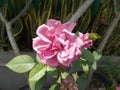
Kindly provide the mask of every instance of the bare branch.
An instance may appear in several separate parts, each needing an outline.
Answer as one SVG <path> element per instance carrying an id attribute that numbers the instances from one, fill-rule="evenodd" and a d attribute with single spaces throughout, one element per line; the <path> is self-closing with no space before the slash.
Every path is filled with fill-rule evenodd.
<path id="1" fill-rule="evenodd" d="M 119 16 L 115 17 L 113 21 L 112 21 L 107 29 L 106 33 L 104 34 L 103 39 L 99 45 L 97 49 L 98 52 L 102 52 L 111 34 L 115 27 L 118 23 L 118 22 L 120 19 L 120 13 Z"/>
<path id="2" fill-rule="evenodd" d="M 20 52 L 16 42 L 14 38 L 12 33 L 12 29 L 11 24 L 12 24 L 19 18 L 24 14 L 22 13 L 24 13 L 28 10 L 30 3 L 31 5 L 32 0 L 29 0 L 28 2 L 21 12 L 14 18 L 12 20 L 8 22 L 2 14 L 0 11 L 0 17 L 1 21 L 5 24 L 7 33 L 9 38 L 10 43 L 15 54 L 16 55 L 20 55 Z"/>
<path id="3" fill-rule="evenodd" d="M 32 0 L 29 0 L 28 2 L 21 12 L 15 17 L 10 21 L 8 22 L 11 24 L 12 24 L 19 18 L 27 11 L 29 7 L 32 2 Z"/>
<path id="4" fill-rule="evenodd" d="M 9 23 L 6 24 L 6 29 L 8 36 L 10 42 L 13 50 L 15 54 L 16 55 L 20 55 L 20 52 L 17 44 L 15 40 L 11 31 L 12 31 L 11 24 Z"/>
<path id="5" fill-rule="evenodd" d="M 72 14 L 74 15 L 70 18 L 71 19 L 67 21 L 77 21 L 85 12 L 88 8 L 94 1 L 95 0 L 87 0 L 81 5 L 83 6 L 80 6 L 76 12 L 74 13 L 76 14 Z"/>
<path id="6" fill-rule="evenodd" d="M 11 29 L 11 24 L 8 22 L 7 21 L 4 16 L 3 16 L 1 12 L 0 13 L 0 17 L 1 21 L 5 24 L 7 33 L 9 38 L 10 43 L 15 54 L 18 55 L 20 54 L 19 51 L 17 44 L 12 34 Z"/>
<path id="7" fill-rule="evenodd" d="M 118 23 L 120 19 L 120 12 L 117 11 L 117 4 L 116 0 L 113 0 L 114 5 L 114 9 L 115 17 L 108 27 L 106 32 L 103 37 L 103 39 L 99 45 L 97 49 L 98 52 L 102 52 L 111 34 L 115 27 Z"/>
<path id="8" fill-rule="evenodd" d="M 116 16 L 118 12 L 117 11 L 117 4 L 116 0 L 113 0 L 114 8 L 114 12 Z"/>
<path id="9" fill-rule="evenodd" d="M 0 19 L 6 26 L 7 22 L 5 18 L 0 11 Z"/>

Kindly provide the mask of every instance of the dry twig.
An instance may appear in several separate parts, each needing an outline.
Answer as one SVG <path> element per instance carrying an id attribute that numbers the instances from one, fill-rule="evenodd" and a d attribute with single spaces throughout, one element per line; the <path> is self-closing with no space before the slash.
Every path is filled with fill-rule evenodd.
<path id="1" fill-rule="evenodd" d="M 76 21 L 85 13 L 88 8 L 94 1 L 95 0 L 87 0 L 80 6 L 79 7 L 77 11 L 76 11 L 70 19 L 70 20 L 67 21 Z"/>

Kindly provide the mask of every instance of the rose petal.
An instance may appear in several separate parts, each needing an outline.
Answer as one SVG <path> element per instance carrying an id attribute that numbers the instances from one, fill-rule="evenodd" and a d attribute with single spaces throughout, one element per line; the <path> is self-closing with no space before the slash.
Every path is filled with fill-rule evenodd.
<path id="1" fill-rule="evenodd" d="M 46 65 L 48 65 L 54 68 L 58 66 L 59 64 L 57 60 L 56 56 L 48 59 L 42 59 L 41 62 L 42 63 Z"/>
<path id="2" fill-rule="evenodd" d="M 60 21 L 52 19 L 49 19 L 47 23 L 48 26 L 53 26 L 51 27 L 58 25 L 56 24 L 62 23 Z"/>
<path id="3" fill-rule="evenodd" d="M 43 51 L 42 52 L 42 56 L 40 56 L 46 59 L 49 59 L 53 57 L 57 54 L 57 52 L 52 50 L 45 50 Z"/>
<path id="4" fill-rule="evenodd" d="M 37 33 L 37 34 L 40 38 L 46 42 L 52 43 L 51 42 L 48 38 L 47 36 L 48 36 L 46 32 L 47 32 L 50 27 L 46 26 L 48 25 L 42 24 L 44 25 L 39 26 L 36 33 Z"/>
<path id="5" fill-rule="evenodd" d="M 83 34 L 84 33 L 79 33 L 80 40 L 81 38 L 83 41 L 89 39 L 89 33 Z"/>
<path id="6" fill-rule="evenodd" d="M 63 24 L 66 29 L 71 32 L 72 32 L 72 31 L 76 25 L 76 23 L 74 22 L 68 22 Z"/>
<path id="7" fill-rule="evenodd" d="M 74 58 L 75 50 L 76 46 L 75 48 L 75 44 L 73 44 L 69 49 L 69 59 L 73 59 Z"/>
<path id="8" fill-rule="evenodd" d="M 50 47 L 50 43 L 46 42 L 42 40 L 40 39 L 42 38 L 36 37 L 38 38 L 34 38 L 33 41 L 33 49 L 36 51 L 40 50 L 44 50 Z"/>
<path id="9" fill-rule="evenodd" d="M 66 36 L 66 40 L 67 38 L 70 42 L 74 42 L 77 37 L 76 38 L 75 34 L 70 32 L 65 29 L 62 31 L 64 32 Z"/>
<path id="10" fill-rule="evenodd" d="M 86 49 L 91 47 L 93 43 L 93 41 L 91 40 L 87 40 L 86 42 L 85 40 L 83 47 L 86 48 Z"/>
<path id="11" fill-rule="evenodd" d="M 54 27 L 55 29 L 54 34 L 61 34 L 64 28 L 64 26 L 61 22 L 56 20 L 51 19 L 49 20 L 48 21 L 47 25 L 51 27 Z"/>

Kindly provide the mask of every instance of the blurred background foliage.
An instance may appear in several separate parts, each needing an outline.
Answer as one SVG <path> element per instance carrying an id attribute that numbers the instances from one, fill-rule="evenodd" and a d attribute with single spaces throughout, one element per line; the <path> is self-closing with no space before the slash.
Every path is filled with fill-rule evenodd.
<path id="1" fill-rule="evenodd" d="M 20 18 L 12 25 L 12 31 L 15 38 L 21 51 L 32 51 L 32 38 L 34 38 L 37 27 L 42 24 L 47 22 L 48 19 L 57 19 L 62 21 L 62 23 L 63 23 L 69 20 L 75 12 L 77 9 L 85 0 L 33 0 L 32 4 L 30 6 L 29 10 Z M 77 20 L 77 25 L 73 31 L 74 33 L 78 31 L 85 33 L 87 32 L 91 33 L 97 33 L 102 37 L 94 42 L 94 44 L 93 49 L 95 50 L 101 41 L 103 36 L 105 33 L 108 27 L 108 26 L 112 21 L 115 16 L 114 14 L 113 7 L 113 1 L 111 0 L 95 0 L 94 2 L 84 14 L 84 15 Z M 9 21 L 17 15 L 24 7 L 28 1 L 29 0 L 0 0 L 0 10 L 6 18 Z M 104 55 L 120 55 L 120 22 L 119 22 L 109 39 L 107 43 L 103 52 Z M 9 43 L 8 38 L 6 34 L 5 27 L 1 21 L 0 22 L 0 50 L 3 51 L 7 50 L 11 50 L 11 47 Z M 120 0 L 117 0 L 117 10 L 120 10 Z"/>

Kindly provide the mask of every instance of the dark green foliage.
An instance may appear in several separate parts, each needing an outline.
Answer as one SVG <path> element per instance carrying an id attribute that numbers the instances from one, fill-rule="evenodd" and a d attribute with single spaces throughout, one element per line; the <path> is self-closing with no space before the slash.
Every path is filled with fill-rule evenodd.
<path id="1" fill-rule="evenodd" d="M 113 58 L 114 57 L 109 57 L 106 63 L 106 65 L 104 69 L 104 70 L 108 77 L 113 83 L 119 81 L 120 79 L 120 72 L 119 65 L 113 61 L 112 62 Z"/>
<path id="2" fill-rule="evenodd" d="M 42 24 L 47 22 L 49 18 L 50 19 L 57 19 L 64 23 L 65 22 L 69 20 L 75 12 L 79 6 L 80 4 L 81 6 L 83 2 L 84 4 L 84 0 L 33 0 L 32 4 L 31 4 L 29 9 L 19 20 L 19 24 L 17 29 L 15 25 L 16 25 L 18 21 L 17 20 L 15 24 L 13 24 L 13 28 L 16 30 L 14 34 L 15 37 L 18 43 L 21 50 L 26 50 L 31 51 L 32 49 L 32 38 L 36 36 L 35 32 L 36 32 L 37 27 Z M 102 38 L 107 29 L 108 26 L 112 21 L 114 17 L 113 3 L 112 0 L 95 0 L 94 2 L 84 14 L 76 23 L 77 23 L 77 25 L 73 31 L 74 32 L 81 31 L 79 32 L 87 33 L 85 32 L 94 33 L 98 33 L 101 37 L 100 39 L 96 40 L 95 40 L 93 48 L 95 51 L 96 49 L 103 38 Z M 24 7 L 26 4 L 28 0 L 19 0 L 21 1 L 15 0 L 1 0 L 0 5 L 1 9 L 0 9 L 3 13 L 8 21 L 15 17 Z M 120 30 L 120 22 L 119 22 L 108 41 L 103 53 L 105 55 L 112 55 L 110 54 L 119 55 L 120 53 Z M 6 29 L 1 27 L 0 29 L 0 33 L 4 33 L 2 39 L 0 36 L 0 39 L 4 41 L 6 43 L 8 43 L 7 37 L 5 33 L 6 33 L 4 29 Z M 117 0 L 117 9 L 119 12 L 120 8 L 120 4 L 119 0 Z M 3 45 L 3 49 L 5 48 Z M 7 4 L 7 8 L 6 6 Z"/>

